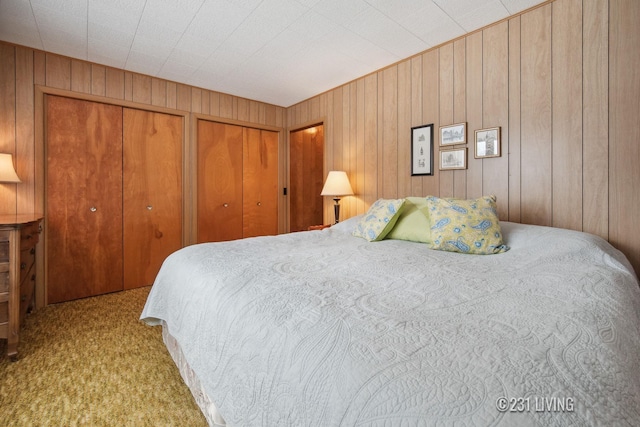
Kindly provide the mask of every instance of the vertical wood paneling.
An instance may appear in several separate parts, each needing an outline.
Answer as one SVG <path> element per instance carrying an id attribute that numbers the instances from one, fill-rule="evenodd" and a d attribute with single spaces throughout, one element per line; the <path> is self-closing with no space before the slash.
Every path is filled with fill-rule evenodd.
<path id="1" fill-rule="evenodd" d="M 71 90 L 75 92 L 86 93 L 91 93 L 91 85 L 92 81 L 91 70 L 91 64 L 83 61 L 75 60 L 71 60 Z"/>
<path id="2" fill-rule="evenodd" d="M 509 196 L 508 206 L 509 210 L 508 217 L 509 221 L 521 222 L 521 211 L 520 207 L 521 201 L 521 132 L 520 119 L 521 113 L 520 46 L 520 38 L 521 34 L 520 17 L 516 17 L 508 21 L 509 27 L 509 103 L 508 136 L 509 140 L 508 149 L 503 147 L 503 155 L 507 155 L 509 164 Z"/>
<path id="3" fill-rule="evenodd" d="M 15 139 L 17 162 L 17 173 L 22 182 L 16 187 L 17 205 L 16 212 L 21 213 L 29 213 L 36 211 L 35 190 L 35 178 L 34 161 L 35 157 L 34 136 L 34 87 L 33 83 L 34 69 L 33 55 L 31 50 L 23 47 L 16 47 L 15 55 L 16 65 L 16 126 Z"/>
<path id="4" fill-rule="evenodd" d="M 454 65 L 453 69 L 454 77 L 453 89 L 454 93 L 454 122 L 458 123 L 466 121 L 466 84 L 465 80 L 466 76 L 466 39 L 460 39 L 454 42 Z M 466 170 L 455 170 L 453 173 L 453 193 L 454 197 L 462 198 L 466 198 Z M 467 135 L 467 141 L 470 141 L 469 137 Z"/>
<path id="5" fill-rule="evenodd" d="M 215 116 L 220 116 L 220 94 L 216 92 L 211 92 L 210 95 L 210 99 L 209 103 L 210 109 L 209 114 Z"/>
<path id="6" fill-rule="evenodd" d="M 432 123 L 432 122 L 423 123 L 423 111 L 422 107 L 423 91 L 423 74 L 422 63 L 424 54 L 411 59 L 411 65 L 410 98 L 410 110 L 411 120 L 410 127 L 420 126 Z M 423 177 L 417 176 L 412 176 L 408 179 L 410 180 L 409 195 L 421 195 L 423 191 Z M 410 145 L 411 135 L 407 129 L 409 136 L 409 156 L 411 159 L 411 149 Z M 438 166 L 433 162 L 432 169 Z M 431 156 L 433 161 L 434 154 L 432 151 Z M 438 133 L 434 131 L 434 137 Z M 401 127 L 398 132 L 402 132 Z"/>
<path id="7" fill-rule="evenodd" d="M 453 42 L 439 48 L 439 108 L 440 126 L 454 124 L 454 61 Z M 454 197 L 454 175 L 453 171 L 440 171 L 440 182 L 439 195 L 442 197 Z M 439 152 L 437 156 L 439 168 Z M 439 146 L 439 136 L 436 139 Z M 439 130 L 435 133 L 439 135 Z"/>
<path id="8" fill-rule="evenodd" d="M 176 93 L 176 105 L 177 109 L 186 111 L 190 111 L 191 101 L 191 89 L 189 86 L 182 84 L 177 84 Z"/>
<path id="9" fill-rule="evenodd" d="M 364 78 L 365 105 L 364 118 L 365 122 L 364 131 L 364 176 L 365 180 L 364 185 L 364 192 L 363 196 L 366 209 L 377 200 L 378 196 L 377 175 L 377 165 L 378 161 L 377 146 L 377 106 L 378 102 L 377 95 L 377 74 L 373 74 Z"/>
<path id="10" fill-rule="evenodd" d="M 201 102 L 201 110 L 202 114 L 210 114 L 210 100 L 209 91 L 205 90 L 202 91 Z"/>
<path id="11" fill-rule="evenodd" d="M 396 198 L 398 191 L 398 141 L 397 137 L 398 119 L 398 66 L 386 68 L 382 73 L 383 85 L 383 96 L 382 100 L 383 118 L 382 138 L 379 142 L 382 147 L 382 155 L 380 164 L 382 168 L 382 197 L 387 198 Z"/>
<path id="12" fill-rule="evenodd" d="M 552 26 L 553 47 L 552 52 L 552 79 L 553 83 L 552 106 L 553 115 L 552 119 L 553 197 L 553 211 L 552 224 L 557 227 L 582 230 L 582 92 L 582 0 L 564 0 L 552 4 L 553 15 Z"/>
<path id="13" fill-rule="evenodd" d="M 220 117 L 227 118 L 233 118 L 233 100 L 231 96 L 226 94 L 221 94 L 220 97 L 220 108 L 219 106 Z"/>
<path id="14" fill-rule="evenodd" d="M 132 85 L 133 85 L 132 90 L 132 101 L 145 104 L 151 104 L 152 100 L 152 78 L 149 76 L 139 74 L 135 73 L 137 74 L 133 74 Z"/>
<path id="15" fill-rule="evenodd" d="M 416 194 L 421 196 L 433 195 L 437 196 L 440 195 L 439 146 L 439 127 L 441 124 L 439 102 L 439 87 L 440 75 L 439 73 L 440 65 L 439 57 L 440 53 L 438 49 L 422 54 L 422 96 L 423 100 L 422 105 L 422 124 L 434 123 L 434 161 L 433 165 L 434 175 L 421 178 L 422 182 L 422 193 Z"/>
<path id="16" fill-rule="evenodd" d="M 19 160 L 16 155 L 16 144 L 15 140 L 16 128 L 15 118 L 16 110 L 16 71 L 15 48 L 9 45 L 0 44 L 0 152 L 5 153 L 9 153 L 13 155 L 14 167 Z M 0 184 L 0 214 L 11 214 L 16 213 L 16 184 Z"/>
<path id="17" fill-rule="evenodd" d="M 521 196 L 522 222 L 542 225 L 552 225 L 552 200 L 551 196 L 552 186 L 551 163 L 551 22 L 551 5 L 546 5 L 521 16 L 521 116 L 522 160 L 526 167 L 522 169 Z"/>
<path id="18" fill-rule="evenodd" d="M 39 51 L 33 51 L 34 59 L 34 83 L 38 85 L 46 85 L 46 53 Z"/>
<path id="19" fill-rule="evenodd" d="M 333 118 L 332 122 L 334 125 L 331 130 L 332 134 L 333 148 L 333 152 L 330 159 L 330 170 L 343 170 L 343 126 L 344 122 L 343 109 L 343 92 L 342 87 L 332 91 L 333 95 Z"/>
<path id="20" fill-rule="evenodd" d="M 166 107 L 167 105 L 167 81 L 156 78 L 151 78 L 151 104 L 155 106 Z"/>
<path id="21" fill-rule="evenodd" d="M 95 64 L 91 64 L 91 94 L 99 96 L 106 96 L 106 67 L 99 65 Z"/>
<path id="22" fill-rule="evenodd" d="M 350 105 L 349 110 L 349 119 L 350 123 L 349 130 L 349 150 L 347 155 L 349 156 L 349 168 L 347 169 L 350 181 L 353 189 L 354 182 L 357 178 L 357 127 L 357 84 L 353 82 L 349 84 L 349 99 Z M 347 199 L 349 203 L 347 213 L 350 216 L 356 215 L 357 209 L 357 198 L 349 196 Z"/>
<path id="23" fill-rule="evenodd" d="M 111 68 L 106 68 L 106 87 L 105 92 L 106 96 L 110 98 L 121 99 L 125 99 L 125 73 L 123 70 L 119 70 Z"/>
<path id="24" fill-rule="evenodd" d="M 166 107 L 168 108 L 177 109 L 177 84 L 174 82 L 167 82 L 166 85 Z"/>
<path id="25" fill-rule="evenodd" d="M 376 143 L 377 153 L 377 175 L 376 173 L 378 193 L 381 197 L 384 193 L 384 170 L 383 166 L 384 158 L 384 150 L 383 152 L 384 144 L 384 85 L 383 70 L 377 73 L 378 77 L 377 84 L 377 98 L 378 102 L 377 107 L 377 119 L 376 123 L 377 129 L 377 135 L 378 135 Z"/>
<path id="26" fill-rule="evenodd" d="M 508 149 L 509 141 L 509 113 L 508 108 L 509 102 L 508 23 L 504 22 L 498 25 L 493 26 L 483 31 L 483 75 L 482 128 L 501 127 L 501 157 L 482 159 L 483 183 L 482 188 L 485 195 L 494 194 L 497 198 L 497 203 L 499 218 L 503 220 L 508 219 L 509 173 Z M 475 135 L 470 133 L 470 150 L 475 150 Z"/>
<path id="27" fill-rule="evenodd" d="M 250 116 L 249 105 L 249 101 L 245 99 L 242 98 L 237 100 L 237 117 L 235 117 L 239 120 L 245 121 L 249 121 Z"/>
<path id="28" fill-rule="evenodd" d="M 583 2 L 583 134 L 583 198 L 582 203 L 584 231 L 592 233 L 608 239 L 609 207 L 609 187 L 608 178 L 609 174 L 608 153 L 609 137 L 608 116 L 609 112 L 608 93 L 608 18 L 609 0 L 591 0 Z"/>
<path id="29" fill-rule="evenodd" d="M 201 113 L 202 97 L 202 90 L 197 88 L 191 88 L 191 100 L 190 111 L 191 111 L 195 113 Z"/>
<path id="30" fill-rule="evenodd" d="M 483 42 L 484 32 L 478 32 L 468 37 L 466 50 L 468 74 L 467 75 L 467 115 L 466 119 L 467 125 L 468 156 L 467 185 L 467 196 L 471 198 L 481 197 L 484 193 L 483 184 L 483 160 L 474 159 L 474 130 L 479 129 L 483 127 L 483 76 L 485 71 L 483 68 Z"/>
<path id="31" fill-rule="evenodd" d="M 397 112 L 398 120 L 396 132 L 397 132 L 397 158 L 398 190 L 397 197 L 406 197 L 412 195 L 411 188 L 411 153 L 410 146 L 411 142 L 409 129 L 412 127 L 411 102 L 397 102 Z M 411 82 L 412 62 L 408 60 L 398 64 L 398 89 L 397 100 L 411 100 Z"/>
<path id="32" fill-rule="evenodd" d="M 640 209 L 640 145 L 640 105 L 637 98 L 640 93 L 640 80 L 637 76 L 637 69 L 640 62 L 640 26 L 640 2 L 633 0 L 611 0 L 610 4 L 609 47 L 609 150 L 610 167 L 609 198 L 610 202 L 609 229 L 610 241 L 626 254 L 636 271 L 640 273 L 640 245 L 638 241 L 638 228 L 637 213 Z"/>
<path id="33" fill-rule="evenodd" d="M 132 101 L 133 99 L 133 75 L 131 72 L 125 71 L 124 74 L 124 99 L 128 101 Z"/>
<path id="34" fill-rule="evenodd" d="M 47 53 L 46 56 L 46 86 L 66 90 L 71 90 L 71 60 L 65 57 Z"/>
<path id="35" fill-rule="evenodd" d="M 357 148 L 356 152 L 357 162 L 355 182 L 352 182 L 353 188 L 355 194 L 354 198 L 356 199 L 357 207 L 355 214 L 360 214 L 365 213 L 365 201 L 363 197 L 366 177 L 365 172 L 365 86 L 364 79 L 358 79 L 356 85 L 356 103 L 357 107 L 356 118 L 357 125 L 356 138 L 356 142 Z"/>

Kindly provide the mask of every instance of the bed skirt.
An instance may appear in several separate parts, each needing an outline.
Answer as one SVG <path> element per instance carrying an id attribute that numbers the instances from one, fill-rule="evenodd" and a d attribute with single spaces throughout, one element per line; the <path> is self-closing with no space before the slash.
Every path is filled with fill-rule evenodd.
<path id="1" fill-rule="evenodd" d="M 181 376 L 191 392 L 197 404 L 201 410 L 210 426 L 215 427 L 223 427 L 227 424 L 219 413 L 215 405 L 208 396 L 202 386 L 200 381 L 191 368 L 185 358 L 178 342 L 169 332 L 164 321 L 162 323 L 162 335 L 165 345 L 179 370 Z"/>

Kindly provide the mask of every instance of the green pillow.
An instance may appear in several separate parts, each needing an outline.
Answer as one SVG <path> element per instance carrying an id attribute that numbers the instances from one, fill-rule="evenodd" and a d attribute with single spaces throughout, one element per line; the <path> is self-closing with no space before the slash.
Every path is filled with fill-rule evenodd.
<path id="1" fill-rule="evenodd" d="M 405 199 L 378 199 L 369 209 L 367 213 L 359 220 L 353 233 L 354 236 L 361 237 L 369 241 L 377 241 L 382 240 L 393 227 L 397 220 L 405 202 Z"/>
<path id="2" fill-rule="evenodd" d="M 495 196 L 486 196 L 476 199 L 465 200 L 450 198 L 439 198 L 430 195 L 427 200 L 431 224 L 431 248 L 446 251 L 474 254 L 492 254 L 508 251 L 509 247 L 504 244 L 497 213 Z"/>
<path id="3" fill-rule="evenodd" d="M 387 234 L 386 239 L 404 240 L 425 243 L 431 243 L 431 236 L 429 216 L 427 201 L 425 197 L 407 197 L 404 206 L 400 215 L 392 230 Z"/>

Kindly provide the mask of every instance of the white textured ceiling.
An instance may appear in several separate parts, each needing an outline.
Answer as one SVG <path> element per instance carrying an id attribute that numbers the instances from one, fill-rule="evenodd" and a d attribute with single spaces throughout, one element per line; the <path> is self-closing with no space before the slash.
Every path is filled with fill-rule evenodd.
<path id="1" fill-rule="evenodd" d="M 0 0 L 0 40 L 127 70 L 286 107 L 540 3 L 544 0 L 131 0 Z"/>

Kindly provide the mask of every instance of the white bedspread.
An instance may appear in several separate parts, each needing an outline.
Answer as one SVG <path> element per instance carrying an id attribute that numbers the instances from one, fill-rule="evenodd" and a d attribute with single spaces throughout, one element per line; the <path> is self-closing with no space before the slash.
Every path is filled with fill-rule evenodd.
<path id="1" fill-rule="evenodd" d="M 370 243 L 350 235 L 350 221 L 324 230 L 191 246 L 174 253 L 165 262 L 153 286 L 141 318 L 153 326 L 164 320 L 171 334 L 177 339 L 189 364 L 230 426 L 335 426 L 640 425 L 640 289 L 627 260 L 601 238 L 578 232 L 502 222 L 503 233 L 511 251 L 497 255 L 466 255 L 430 250 L 423 244 L 391 240 Z"/>

